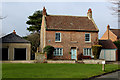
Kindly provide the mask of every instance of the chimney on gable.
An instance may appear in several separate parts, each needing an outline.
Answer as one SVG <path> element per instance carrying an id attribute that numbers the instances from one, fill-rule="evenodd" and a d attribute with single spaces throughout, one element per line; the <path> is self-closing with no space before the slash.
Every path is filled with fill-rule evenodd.
<path id="1" fill-rule="evenodd" d="M 89 8 L 87 14 L 88 18 L 91 19 L 92 19 L 92 12 L 91 8 Z"/>
<path id="2" fill-rule="evenodd" d="M 110 26 L 108 24 L 107 28 L 108 34 L 108 40 L 109 38 L 109 34 Z"/>
<path id="3" fill-rule="evenodd" d="M 15 30 L 13 30 L 13 33 L 16 34 Z"/>
<path id="4" fill-rule="evenodd" d="M 45 15 L 46 15 L 46 11 L 45 7 L 43 7 L 43 10 L 42 14 Z"/>
<path id="5" fill-rule="evenodd" d="M 111 29 L 110 28 L 109 24 L 107 27 L 107 30 Z"/>

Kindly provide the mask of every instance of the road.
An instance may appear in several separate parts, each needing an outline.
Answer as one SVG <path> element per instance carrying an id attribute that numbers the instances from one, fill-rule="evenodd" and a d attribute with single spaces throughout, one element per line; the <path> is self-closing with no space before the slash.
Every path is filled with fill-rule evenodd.
<path id="1" fill-rule="evenodd" d="M 120 80 L 120 71 L 118 71 L 113 73 L 112 73 L 101 76 L 91 80 Z"/>

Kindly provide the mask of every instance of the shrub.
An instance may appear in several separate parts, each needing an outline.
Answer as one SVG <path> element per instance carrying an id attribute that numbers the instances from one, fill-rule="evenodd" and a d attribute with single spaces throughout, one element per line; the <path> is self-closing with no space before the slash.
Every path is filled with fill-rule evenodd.
<path id="1" fill-rule="evenodd" d="M 120 51 L 120 41 L 116 41 L 114 42 L 113 42 Z"/>
<path id="2" fill-rule="evenodd" d="M 71 52 L 68 53 L 71 54 Z"/>
<path id="3" fill-rule="evenodd" d="M 99 59 L 100 52 L 102 47 L 101 45 L 94 45 L 92 46 L 92 50 L 94 57 L 94 59 Z"/>
<path id="4" fill-rule="evenodd" d="M 54 47 L 52 46 L 46 46 L 45 48 L 44 46 L 43 52 L 45 53 L 46 52 L 47 53 L 47 57 L 48 59 L 52 58 L 53 53 L 54 49 Z"/>

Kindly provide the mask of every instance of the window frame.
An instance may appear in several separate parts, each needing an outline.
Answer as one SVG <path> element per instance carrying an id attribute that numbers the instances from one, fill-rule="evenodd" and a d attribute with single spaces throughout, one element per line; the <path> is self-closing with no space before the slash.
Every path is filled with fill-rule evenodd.
<path id="1" fill-rule="evenodd" d="M 91 42 L 91 33 L 85 33 L 85 42 Z M 86 41 L 86 34 L 89 34 L 89 41 Z"/>
<path id="2" fill-rule="evenodd" d="M 94 56 L 92 55 L 92 48 L 83 48 L 83 54 L 84 56 Z M 89 51 L 90 51 L 90 49 L 91 49 L 91 55 L 90 55 L 90 52 Z M 84 54 L 86 52 L 86 54 Z M 85 50 L 86 49 L 86 51 Z M 87 55 L 86 54 L 87 54 Z"/>
<path id="3" fill-rule="evenodd" d="M 59 32 L 55 32 L 55 42 L 61 42 L 61 33 Z M 56 33 L 60 33 L 60 41 L 56 41 Z"/>
<path id="4" fill-rule="evenodd" d="M 57 50 L 54 50 L 53 54 L 54 56 L 63 56 L 63 52 L 63 48 L 55 48 L 55 49 L 59 49 L 58 51 L 59 53 L 56 55 L 55 52 L 56 51 L 57 53 Z M 61 49 L 62 49 L 61 52 L 62 50 L 62 54 L 60 54 L 60 50 Z"/>

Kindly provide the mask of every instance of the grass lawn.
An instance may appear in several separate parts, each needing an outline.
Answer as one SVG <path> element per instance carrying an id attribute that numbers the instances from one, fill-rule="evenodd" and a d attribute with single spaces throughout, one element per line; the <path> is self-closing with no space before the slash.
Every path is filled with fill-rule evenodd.
<path id="1" fill-rule="evenodd" d="M 18 64 L 12 63 L 3 63 L 2 66 L 2 78 L 82 78 L 80 79 L 85 78 L 89 78 L 89 77 L 101 74 L 106 72 L 110 72 L 110 71 L 118 69 L 118 65 L 108 64 L 106 66 L 106 71 L 104 72 L 102 70 L 102 65 L 100 64 L 24 64 L 20 63 L 22 64 L 18 63 L 20 64 L 16 63 Z"/>

